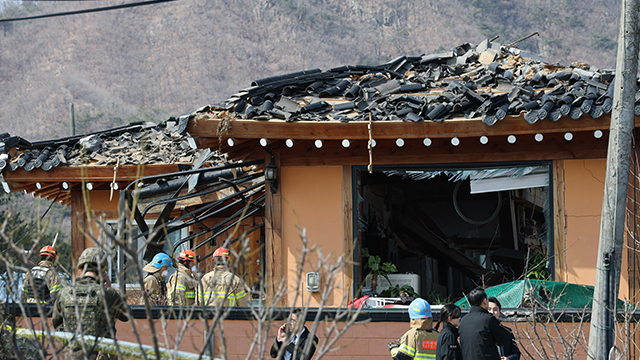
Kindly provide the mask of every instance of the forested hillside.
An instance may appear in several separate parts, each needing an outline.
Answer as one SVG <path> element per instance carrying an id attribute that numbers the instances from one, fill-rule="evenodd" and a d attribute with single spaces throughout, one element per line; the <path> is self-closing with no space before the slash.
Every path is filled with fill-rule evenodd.
<path id="1" fill-rule="evenodd" d="M 401 55 L 416 55 L 444 50 L 465 42 L 476 43 L 499 34 L 498 42 L 507 43 L 537 31 L 540 35 L 520 43 L 520 47 L 542 54 L 551 62 L 568 63 L 577 61 L 603 68 L 614 68 L 620 0 L 430 0 L 400 1 L 378 0 L 178 0 L 172 2 L 118 10 L 42 19 L 0 23 L 0 130 L 32 140 L 68 136 L 69 103 L 74 103 L 80 132 L 97 130 L 137 120 L 161 120 L 188 112 L 207 104 L 220 102 L 255 79 L 310 68 L 326 69 L 346 64 L 378 64 Z M 104 0 L 100 1 L 18 2 L 5 1 L 1 18 L 29 16 L 129 3 L 134 1 Z"/>

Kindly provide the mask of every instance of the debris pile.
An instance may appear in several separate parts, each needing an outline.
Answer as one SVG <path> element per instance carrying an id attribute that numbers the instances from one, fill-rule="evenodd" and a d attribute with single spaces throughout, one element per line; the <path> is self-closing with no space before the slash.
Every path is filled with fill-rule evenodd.
<path id="1" fill-rule="evenodd" d="M 48 171 L 53 168 L 61 165 L 74 166 L 86 164 L 97 165 L 120 165 L 193 163 L 198 157 L 201 151 L 197 147 L 194 139 L 178 127 L 175 120 L 171 119 L 159 125 L 151 123 L 143 124 L 135 124 L 107 131 L 92 134 L 85 137 L 75 137 L 37 143 L 32 144 L 18 137 L 6 137 L 0 140 L 4 147 L 8 143 L 7 149 L 16 148 L 15 153 L 11 157 L 9 151 L 0 151 L 0 170 L 7 168 L 12 172 L 21 167 L 28 171 L 39 168 Z M 220 162 L 225 160 L 220 158 Z"/>
<path id="2" fill-rule="evenodd" d="M 588 65 L 574 63 L 568 66 L 546 64 L 542 58 L 513 47 L 486 40 L 479 45 L 463 44 L 443 53 L 410 57 L 402 56 L 382 65 L 343 66 L 324 71 L 313 69 L 254 81 L 251 86 L 233 95 L 222 105 L 212 105 L 199 110 L 217 117 L 230 113 L 234 119 L 301 121 L 369 121 L 370 115 L 373 121 L 442 121 L 452 118 L 479 118 L 490 126 L 510 115 L 524 115 L 524 119 L 531 124 L 544 120 L 557 121 L 566 116 L 577 119 L 586 114 L 596 119 L 612 110 L 614 70 L 600 70 Z"/>

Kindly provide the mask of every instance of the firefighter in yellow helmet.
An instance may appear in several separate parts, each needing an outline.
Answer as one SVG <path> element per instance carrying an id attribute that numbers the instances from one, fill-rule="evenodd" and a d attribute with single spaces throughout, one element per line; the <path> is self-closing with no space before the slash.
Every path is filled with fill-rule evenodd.
<path id="1" fill-rule="evenodd" d="M 432 329 L 432 315 L 429 303 L 425 299 L 417 298 L 410 303 L 408 311 L 410 318 L 410 329 L 395 343 L 388 343 L 393 360 L 435 360 L 436 356 L 436 347 L 439 334 L 436 330 Z"/>
<path id="2" fill-rule="evenodd" d="M 229 250 L 221 246 L 212 254 L 215 262 L 215 268 L 210 272 L 204 275 L 201 282 L 203 290 L 202 293 L 204 305 L 217 306 L 221 304 L 225 306 L 248 306 L 247 293 L 247 286 L 243 280 L 229 271 L 228 263 L 229 257 Z"/>
<path id="3" fill-rule="evenodd" d="M 197 261 L 195 252 L 191 250 L 184 250 L 178 254 L 178 258 L 177 271 L 171 275 L 167 283 L 167 296 L 169 305 L 196 305 L 197 299 L 196 293 L 197 289 L 197 280 L 194 274 L 196 273 L 197 269 L 196 265 Z"/>

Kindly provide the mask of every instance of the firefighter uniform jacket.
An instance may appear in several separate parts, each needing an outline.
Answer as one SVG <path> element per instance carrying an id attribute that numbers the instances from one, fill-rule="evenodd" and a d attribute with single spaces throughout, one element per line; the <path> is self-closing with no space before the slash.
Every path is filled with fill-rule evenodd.
<path id="1" fill-rule="evenodd" d="M 218 264 L 213 270 L 202 277 L 202 296 L 204 296 L 204 304 L 216 306 L 223 302 L 225 306 L 248 306 L 246 287 L 244 281 L 237 276 L 228 271 L 224 264 Z"/>
<path id="2" fill-rule="evenodd" d="M 148 294 L 151 305 L 166 305 L 167 301 L 166 294 L 166 290 L 167 286 L 159 270 L 158 272 L 150 273 L 144 278 L 144 289 Z M 141 297 L 139 303 L 140 304 L 144 305 L 144 299 L 145 298 Z"/>
<path id="3" fill-rule="evenodd" d="M 424 319 L 411 319 L 411 329 L 406 332 L 402 337 L 398 346 L 391 349 L 391 355 L 394 360 L 435 360 L 437 343 L 439 333 L 432 329 L 432 318 Z"/>
<path id="4" fill-rule="evenodd" d="M 171 275 L 167 283 L 167 296 L 169 305 L 196 305 L 196 296 L 197 282 L 190 270 L 185 265 L 178 263 L 177 271 Z"/>
<path id="5" fill-rule="evenodd" d="M 41 303 L 53 303 L 62 287 L 60 278 L 50 261 L 42 260 L 27 273 L 23 285 L 23 301 L 25 302 L 36 303 L 38 298 Z"/>

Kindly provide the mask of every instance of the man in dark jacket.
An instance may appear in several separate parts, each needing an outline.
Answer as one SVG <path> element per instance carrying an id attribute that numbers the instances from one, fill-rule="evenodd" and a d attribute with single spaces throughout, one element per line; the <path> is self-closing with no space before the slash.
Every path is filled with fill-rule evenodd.
<path id="1" fill-rule="evenodd" d="M 309 360 L 313 357 L 319 339 L 315 336 L 310 337 L 310 333 L 306 326 L 304 326 L 305 319 L 300 316 L 301 309 L 297 308 L 292 311 L 287 322 L 282 325 L 278 330 L 277 337 L 270 351 L 270 357 L 282 360 Z M 286 341 L 283 353 L 280 353 L 281 348 Z M 312 342 L 309 344 L 306 342 Z M 307 350 L 307 345 L 309 346 Z"/>
<path id="2" fill-rule="evenodd" d="M 460 341 L 462 352 L 462 356 L 464 360 L 500 360 L 500 356 L 496 345 L 505 346 L 511 342 L 511 335 L 509 331 L 501 325 L 499 321 L 492 315 L 488 311 L 488 302 L 486 292 L 481 288 L 476 288 L 470 292 L 467 298 L 471 308 L 468 314 L 461 319 L 459 329 Z"/>
<path id="3" fill-rule="evenodd" d="M 510 332 L 511 337 L 511 341 L 506 345 L 497 347 L 502 360 L 520 360 L 521 354 L 515 341 L 515 338 L 511 329 L 501 324 L 505 328 Z M 500 321 L 501 309 L 501 304 L 496 297 L 489 297 L 488 302 L 489 306 L 488 311 L 493 315 Z"/>

